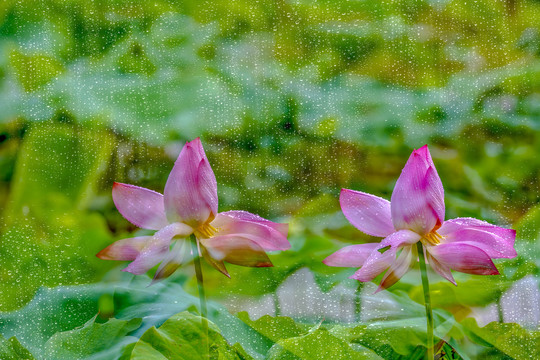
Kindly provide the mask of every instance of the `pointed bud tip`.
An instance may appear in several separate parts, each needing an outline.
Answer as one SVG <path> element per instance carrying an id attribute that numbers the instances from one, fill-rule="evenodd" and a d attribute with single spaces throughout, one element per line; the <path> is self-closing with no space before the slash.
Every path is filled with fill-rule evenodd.
<path id="1" fill-rule="evenodd" d="M 95 256 L 100 259 L 103 260 L 114 260 L 107 256 L 106 250 L 109 248 L 106 248 L 98 252 Z"/>

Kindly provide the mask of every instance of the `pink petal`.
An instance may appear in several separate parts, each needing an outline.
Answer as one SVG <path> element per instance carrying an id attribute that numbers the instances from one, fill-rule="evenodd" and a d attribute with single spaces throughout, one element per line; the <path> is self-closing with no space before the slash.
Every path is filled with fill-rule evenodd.
<path id="1" fill-rule="evenodd" d="M 446 243 L 435 246 L 432 246 L 427 249 L 431 256 L 443 265 L 447 266 L 452 269 L 458 271 L 471 274 L 488 275 L 497 275 L 499 273 L 488 254 L 478 247 L 467 244 L 457 243 Z"/>
<path id="2" fill-rule="evenodd" d="M 151 236 L 144 236 L 140 237 L 129 238 L 120 240 L 115 242 L 99 252 L 96 256 L 103 260 L 108 260 L 131 261 L 135 259 L 139 254 L 140 252 L 151 239 Z"/>
<path id="3" fill-rule="evenodd" d="M 211 212 L 211 216 L 214 217 L 217 215 L 218 207 L 217 182 L 213 171 L 205 155 L 201 144 L 200 149 L 203 156 L 199 164 L 197 181 L 200 194 Z"/>
<path id="4" fill-rule="evenodd" d="M 287 250 L 291 246 L 287 239 L 287 233 L 288 225 L 274 223 L 268 220 L 261 218 L 256 215 L 245 212 L 230 211 L 228 212 L 219 213 L 211 224 L 218 230 L 217 236 L 236 234 L 238 236 L 252 240 L 265 250 L 269 251 L 282 250 Z"/>
<path id="5" fill-rule="evenodd" d="M 425 250 L 425 246 L 424 248 L 424 252 L 428 262 L 433 270 L 446 279 L 452 283 L 457 286 L 457 284 L 452 275 L 451 270 L 448 266 L 442 264 L 427 252 Z"/>
<path id="6" fill-rule="evenodd" d="M 269 267 L 273 266 L 270 260 L 266 254 L 263 248 L 253 241 L 236 235 L 225 235 L 223 236 L 217 236 L 206 239 L 200 239 L 201 243 L 206 249 L 211 257 L 217 261 L 226 261 L 226 262 L 242 266 L 255 267 Z"/>
<path id="7" fill-rule="evenodd" d="M 199 137 L 191 142 L 186 143 L 181 152 L 170 174 L 164 189 L 164 199 L 166 214 L 170 222 L 183 222 L 191 226 L 196 227 L 212 219 L 217 213 L 217 185 L 215 176 L 209 164 L 203 149 Z"/>
<path id="8" fill-rule="evenodd" d="M 230 278 L 230 276 L 227 270 L 223 261 L 221 260 L 217 260 L 213 258 L 212 257 L 204 246 L 200 246 L 201 253 L 203 257 L 207 262 L 209 264 L 217 270 L 229 278 Z"/>
<path id="9" fill-rule="evenodd" d="M 176 236 L 180 237 L 184 237 L 190 234 L 193 230 L 187 225 L 180 223 L 172 223 L 154 234 L 144 248 L 140 252 L 136 259 L 132 262 L 124 269 L 121 271 L 129 272 L 136 275 L 144 274 L 153 267 L 166 258 L 172 238 Z"/>
<path id="10" fill-rule="evenodd" d="M 489 233 L 497 237 L 497 241 L 502 240 L 506 244 L 500 244 L 506 249 L 500 252 L 505 253 L 510 257 L 515 257 L 511 255 L 516 251 L 513 249 L 516 236 L 516 231 L 512 229 L 503 228 L 488 223 L 484 221 L 472 218 L 456 218 L 444 222 L 440 229 L 439 228 L 438 233 L 446 237 L 452 237 L 452 234 L 458 231 L 468 229 L 472 229 Z"/>
<path id="11" fill-rule="evenodd" d="M 132 185 L 124 184 L 115 182 L 113 186 L 112 195 L 114 203 L 118 210 L 128 221 L 141 228 L 156 230 L 160 229 L 168 224 L 164 209 L 164 204 L 163 195 L 151 190 Z"/>
<path id="12" fill-rule="evenodd" d="M 373 251 L 371 255 L 366 260 L 361 268 L 353 274 L 350 278 L 358 280 L 363 282 L 367 282 L 371 281 L 389 267 L 395 259 L 397 249 L 388 249 L 382 254 L 378 252 L 378 250 Z"/>
<path id="13" fill-rule="evenodd" d="M 152 280 L 152 284 L 170 276 L 180 267 L 182 263 L 186 262 L 186 247 L 190 244 L 186 241 L 180 241 L 176 241 L 171 250 L 167 254 L 156 271 Z"/>
<path id="14" fill-rule="evenodd" d="M 379 286 L 375 293 L 388 288 L 395 284 L 410 268 L 413 260 L 412 250 L 411 246 L 406 246 L 398 256 L 396 260 L 392 264 L 381 281 Z"/>
<path id="15" fill-rule="evenodd" d="M 379 247 L 380 243 L 368 243 L 362 244 L 348 246 L 341 249 L 329 256 L 324 259 L 322 262 L 328 266 L 343 267 L 361 267 L 369 256 L 375 249 Z"/>
<path id="16" fill-rule="evenodd" d="M 446 243 L 456 243 L 472 245 L 481 249 L 492 258 L 513 258 L 517 256 L 517 252 L 511 244 L 500 237 L 491 232 L 481 230 L 472 227 L 470 228 L 465 228 L 446 234 L 444 241 Z"/>
<path id="17" fill-rule="evenodd" d="M 342 211 L 351 224 L 361 231 L 369 235 L 381 237 L 385 237 L 394 232 L 395 230 L 392 223 L 390 202 L 386 200 L 376 196 L 354 190 L 342 189 L 340 195 L 340 203 Z"/>
<path id="18" fill-rule="evenodd" d="M 361 268 L 350 277 L 351 278 L 364 282 L 371 281 L 390 266 L 395 260 L 396 254 L 399 248 L 416 243 L 420 240 L 421 236 L 411 230 L 400 230 L 383 239 L 379 245 L 368 257 Z"/>
<path id="19" fill-rule="evenodd" d="M 427 145 L 417 150 L 413 151 L 400 176 L 396 183 L 391 199 L 391 211 L 393 224 L 396 229 L 409 229 L 417 232 L 421 234 L 428 234 L 432 229 L 437 228 L 443 223 L 445 210 L 444 201 L 444 192 L 442 183 L 433 164 Z"/>
<path id="20" fill-rule="evenodd" d="M 243 220 L 257 223 L 261 223 L 272 228 L 280 233 L 283 237 L 287 238 L 289 225 L 285 223 L 276 223 L 246 211 L 238 210 L 234 210 L 225 212 L 219 214 L 222 215 L 226 215 L 234 218 L 239 220 Z"/>

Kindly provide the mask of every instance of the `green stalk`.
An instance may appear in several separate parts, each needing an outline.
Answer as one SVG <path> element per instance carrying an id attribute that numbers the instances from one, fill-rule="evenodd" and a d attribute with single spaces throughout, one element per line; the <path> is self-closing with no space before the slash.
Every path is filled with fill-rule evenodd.
<path id="1" fill-rule="evenodd" d="M 206 298 L 204 288 L 203 276 L 201 264 L 201 259 L 199 255 L 199 250 L 197 240 L 193 233 L 190 238 L 192 245 L 192 253 L 194 257 L 194 264 L 198 288 L 198 291 L 200 303 L 201 323 L 204 336 L 205 337 L 202 339 L 203 347 L 206 350 L 205 354 L 208 359 L 210 357 L 209 350 L 208 327 Z"/>
<path id="2" fill-rule="evenodd" d="M 273 300 L 274 306 L 275 316 L 281 316 L 281 307 L 279 299 L 279 297 L 276 291 L 274 291 L 272 295 L 273 296 Z"/>
<path id="3" fill-rule="evenodd" d="M 501 296 L 499 296 L 496 301 L 498 316 L 498 321 L 501 323 L 505 322 L 504 321 L 504 315 L 501 300 Z"/>
<path id="4" fill-rule="evenodd" d="M 417 244 L 417 249 L 419 258 L 423 289 L 424 293 L 425 307 L 426 311 L 427 325 L 427 360 L 434 360 L 434 354 L 433 341 L 434 337 L 433 332 L 434 325 L 433 324 L 433 318 L 428 278 L 426 266 L 426 262 L 423 250 L 423 246 L 420 240 Z"/>
<path id="5" fill-rule="evenodd" d="M 275 313 L 274 316 L 281 316 L 281 306 L 279 296 L 277 292 L 278 288 L 277 286 L 272 293 L 274 309 Z M 273 278 L 274 282 L 279 283 L 279 280 L 274 268 L 271 269 L 271 274 Z"/>
<path id="6" fill-rule="evenodd" d="M 361 295 L 364 284 L 363 282 L 358 282 L 358 284 L 357 288 L 355 292 L 355 318 L 356 322 L 361 322 L 361 316 L 362 302 Z"/>

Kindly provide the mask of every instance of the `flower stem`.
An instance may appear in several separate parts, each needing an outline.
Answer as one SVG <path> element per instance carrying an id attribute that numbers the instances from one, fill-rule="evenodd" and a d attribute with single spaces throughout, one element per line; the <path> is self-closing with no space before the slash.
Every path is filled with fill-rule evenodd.
<path id="1" fill-rule="evenodd" d="M 424 255 L 422 242 L 417 242 L 417 247 L 420 265 L 425 304 L 427 323 L 427 360 L 433 360 L 434 358 L 433 337 L 434 339 L 433 330 L 433 316 L 432 311 L 428 277 L 427 273 L 425 256 Z"/>
<path id="2" fill-rule="evenodd" d="M 499 296 L 496 301 L 498 317 L 498 321 L 501 323 L 505 322 L 504 321 L 504 314 L 501 299 L 501 297 Z"/>
<path id="3" fill-rule="evenodd" d="M 355 318 L 356 322 L 361 322 L 361 316 L 362 302 L 361 295 L 364 284 L 363 282 L 358 282 L 358 284 L 357 288 L 355 292 Z"/>
<path id="4" fill-rule="evenodd" d="M 274 316 L 281 316 L 281 306 L 279 296 L 277 290 L 278 292 L 278 287 L 276 287 L 272 293 L 273 302 L 274 308 Z M 274 282 L 279 284 L 279 279 L 276 273 L 274 268 L 273 268 L 270 273 L 272 278 Z"/>
<path id="5" fill-rule="evenodd" d="M 273 300 L 275 316 L 281 316 L 281 307 L 279 297 L 276 291 L 274 291 L 272 295 L 273 296 Z"/>
<path id="6" fill-rule="evenodd" d="M 203 348 L 206 349 L 206 357 L 210 358 L 209 349 L 208 326 L 208 322 L 207 318 L 208 314 L 207 310 L 206 299 L 204 288 L 203 275 L 202 271 L 201 262 L 197 240 L 193 233 L 190 238 L 192 245 L 192 252 L 194 259 L 194 264 L 197 282 L 200 305 L 201 320 L 202 330 L 204 337 L 202 340 Z"/>

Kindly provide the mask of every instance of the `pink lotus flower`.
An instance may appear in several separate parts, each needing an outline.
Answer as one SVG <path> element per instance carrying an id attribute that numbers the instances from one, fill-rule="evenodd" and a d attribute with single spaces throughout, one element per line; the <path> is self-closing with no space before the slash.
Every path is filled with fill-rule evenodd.
<path id="1" fill-rule="evenodd" d="M 458 218 L 445 221 L 444 189 L 426 145 L 412 153 L 396 183 L 390 202 L 377 196 L 357 191 L 342 189 L 340 196 L 340 203 L 342 211 L 351 224 L 364 233 L 385 238 L 379 243 L 370 243 L 348 246 L 327 257 L 323 262 L 329 266 L 352 267 L 361 267 L 350 278 L 365 282 L 370 281 L 387 269 L 377 291 L 388 288 L 401 278 L 417 260 L 418 254 L 415 246 L 418 241 L 422 243 L 427 261 L 438 274 L 456 285 L 450 269 L 470 274 L 489 275 L 499 274 L 491 258 L 512 258 L 517 256 L 514 246 L 515 230 L 498 227 L 474 218 Z"/>
<path id="2" fill-rule="evenodd" d="M 229 277 L 224 262 L 245 266 L 258 267 L 273 266 L 265 251 L 285 250 L 291 247 L 287 239 L 288 224 L 275 223 L 245 211 L 231 211 L 218 213 L 217 182 L 198 137 L 184 146 L 168 178 L 163 195 L 148 189 L 120 183 L 114 183 L 112 194 L 114 203 L 121 214 L 129 221 L 138 227 L 158 231 L 152 236 L 143 236 L 119 240 L 98 253 L 98 257 L 105 260 L 133 261 L 123 270 L 135 274 L 142 274 L 161 262 L 154 276 L 154 280 L 168 277 L 185 261 L 190 244 L 184 239 L 192 234 L 196 236 L 199 253 L 212 266 Z"/>

